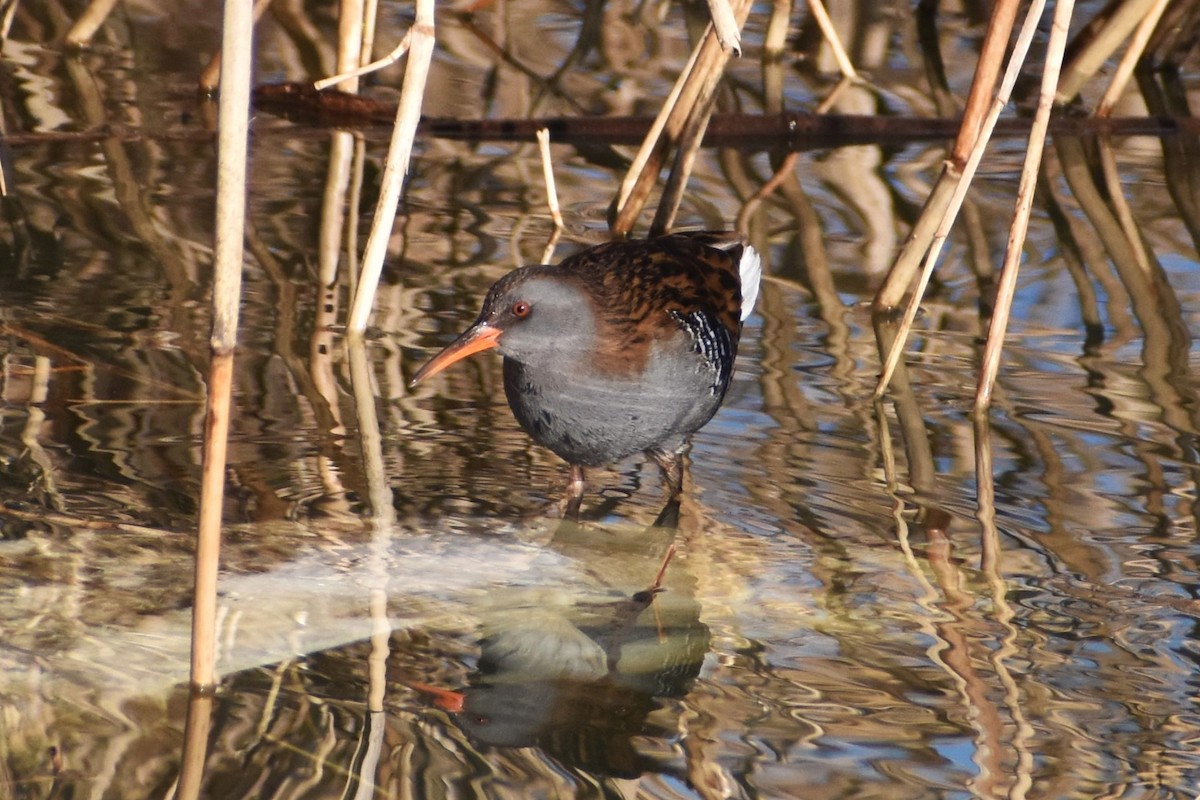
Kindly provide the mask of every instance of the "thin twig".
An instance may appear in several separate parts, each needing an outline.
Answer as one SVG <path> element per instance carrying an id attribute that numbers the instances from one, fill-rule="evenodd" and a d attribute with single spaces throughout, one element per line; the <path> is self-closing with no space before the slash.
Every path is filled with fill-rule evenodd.
<path id="1" fill-rule="evenodd" d="M 389 54 L 368 64 L 314 82 L 314 87 L 318 90 L 322 90 L 350 79 L 359 77 L 389 66 L 399 60 L 414 44 L 414 32 L 420 24 L 419 20 L 413 28 L 406 32 L 399 43 Z"/>
<path id="2" fill-rule="evenodd" d="M 845 49 L 842 45 L 838 33 L 821 0 L 807 0 L 810 10 L 834 56 L 840 71 L 845 78 L 857 79 L 858 75 Z"/>

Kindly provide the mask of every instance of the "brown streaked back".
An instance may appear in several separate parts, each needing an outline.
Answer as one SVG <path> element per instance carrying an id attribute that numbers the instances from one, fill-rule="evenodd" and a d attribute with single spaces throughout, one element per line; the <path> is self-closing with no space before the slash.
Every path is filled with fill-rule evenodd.
<path id="1" fill-rule="evenodd" d="M 624 361 L 631 370 L 644 363 L 646 349 L 653 342 L 679 334 L 681 328 L 674 315 L 706 314 L 725 328 L 735 343 L 740 335 L 742 298 L 738 265 L 744 241 L 738 234 L 706 231 L 671 234 L 647 241 L 613 241 L 565 259 L 558 267 L 577 275 L 590 293 L 604 350 L 621 349 L 617 352 L 597 352 L 601 361 Z"/>

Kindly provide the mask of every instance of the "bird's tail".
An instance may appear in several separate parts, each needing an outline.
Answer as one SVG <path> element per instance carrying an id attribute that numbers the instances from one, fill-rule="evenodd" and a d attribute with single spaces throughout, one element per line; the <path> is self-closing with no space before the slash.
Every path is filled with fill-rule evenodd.
<path id="1" fill-rule="evenodd" d="M 741 282 L 742 303 L 741 308 L 741 320 L 745 321 L 752 311 L 758 296 L 762 272 L 761 258 L 758 252 L 747 243 L 743 249 L 739 265 L 739 271 Z"/>

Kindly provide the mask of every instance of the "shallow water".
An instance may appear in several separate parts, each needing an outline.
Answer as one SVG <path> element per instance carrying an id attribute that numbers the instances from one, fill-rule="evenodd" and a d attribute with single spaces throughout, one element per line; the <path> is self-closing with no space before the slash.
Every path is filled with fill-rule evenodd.
<path id="1" fill-rule="evenodd" d="M 220 607 L 220 671 L 202 793 L 210 798 L 366 796 L 607 797 L 1194 797 L 1198 783 L 1196 461 L 1195 331 L 1200 300 L 1196 246 L 1166 182 L 1192 141 L 1128 139 L 1113 143 L 1120 181 L 1147 256 L 1142 263 L 1083 207 L 1069 139 L 1055 142 L 1045 167 L 1056 206 L 1038 196 L 988 436 L 994 476 L 994 524 L 979 508 L 971 407 L 981 350 L 977 269 L 1000 266 L 1023 145 L 1004 141 L 989 158 L 909 345 L 904 390 L 872 403 L 879 359 L 866 304 L 941 163 L 940 145 L 860 146 L 800 154 L 793 183 L 752 217 L 750 231 L 771 273 L 746 329 L 727 406 L 696 438 L 677 529 L 654 525 L 664 504 L 655 467 L 638 458 L 590 474 L 582 524 L 561 522 L 565 465 L 524 437 L 504 404 L 498 358 L 476 357 L 409 391 L 412 372 L 473 319 L 487 286 L 515 264 L 539 261 L 551 231 L 536 151 L 528 145 L 421 140 L 366 353 L 380 445 L 363 447 L 349 352 L 331 325 L 344 321 L 348 282 L 321 289 L 317 251 L 331 134 L 258 115 L 251 162 L 249 246 L 231 442 Z M 180 770 L 208 326 L 213 150 L 189 82 L 217 36 L 210 22 L 184 32 L 152 8 L 115 19 L 93 51 L 73 60 L 53 47 L 62 20 L 27 10 L 6 42 L 9 133 L 90 131 L 109 123 L 112 136 L 25 142 L 11 149 L 14 182 L 0 260 L 4 361 L 0 439 L 0 797 L 168 797 Z M 428 112 L 514 117 L 654 109 L 688 49 L 678 8 L 661 25 L 635 22 L 605 4 L 602 43 L 548 91 L 545 83 L 576 43 L 580 7 L 513 3 L 481 11 L 472 26 L 443 13 Z M 554 259 L 604 238 L 606 208 L 623 174 L 603 151 L 555 147 L 555 171 L 568 226 Z M 704 151 L 678 225 L 724 227 L 779 162 L 775 153 Z M 905 7 L 860 23 L 860 54 L 894 112 L 931 114 Z M 763 12 L 749 22 L 744 57 L 731 68 L 742 110 L 761 110 Z M 302 53 L 270 19 L 260 34 L 260 80 L 303 79 Z M 979 25 L 949 14 L 942 29 L 954 91 L 963 92 Z M 809 106 L 832 85 L 792 52 L 782 96 L 791 107 Z M 1086 307 L 1067 267 L 1084 267 L 1103 335 L 1088 337 Z M 374 196 L 383 145 L 369 136 L 364 210 Z M 677 549 L 654 603 L 638 602 L 672 541 Z M 849 92 L 843 111 L 875 110 L 870 93 Z M 403 8 L 388 10 L 389 42 L 406 23 Z M 477 31 L 495 38 L 512 60 L 499 64 Z M 387 484 L 370 480 L 379 457 Z"/>

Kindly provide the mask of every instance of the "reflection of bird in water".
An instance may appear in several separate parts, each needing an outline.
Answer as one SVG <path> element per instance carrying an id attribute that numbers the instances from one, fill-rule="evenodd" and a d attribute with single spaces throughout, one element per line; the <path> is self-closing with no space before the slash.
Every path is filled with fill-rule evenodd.
<path id="1" fill-rule="evenodd" d="M 517 420 L 534 440 L 570 463 L 574 496 L 583 493 L 583 467 L 605 465 L 643 450 L 661 466 L 671 495 L 682 490 L 683 458 L 690 436 L 712 418 L 728 390 L 742 326 L 756 299 L 761 271 L 759 254 L 736 233 L 688 232 L 648 239 L 608 242 L 570 257 L 557 266 L 526 266 L 509 273 L 490 289 L 476 322 L 414 375 L 414 384 L 473 353 L 495 348 L 504 356 L 504 383 L 508 402 Z"/>
<path id="2" fill-rule="evenodd" d="M 438 705 L 455 713 L 458 724 L 476 744 L 503 747 L 539 747 L 562 762 L 596 774 L 635 778 L 643 769 L 631 738 L 646 733 L 646 716 L 657 707 L 657 698 L 683 696 L 699 672 L 709 645 L 709 629 L 699 621 L 699 605 L 690 600 L 682 604 L 662 604 L 656 621 L 647 601 L 624 599 L 572 609 L 574 620 L 545 597 L 538 597 L 528 606 L 511 608 L 491 618 L 481 644 L 482 652 L 476 674 L 463 692 L 449 692 L 413 685 L 436 696 Z"/>
<path id="3" fill-rule="evenodd" d="M 452 692 L 414 683 L 410 686 L 433 696 L 440 707 L 455 713 L 456 722 L 476 744 L 500 747 L 538 747 L 561 762 L 596 775 L 635 777 L 651 766 L 634 745 L 634 736 L 654 736 L 646 717 L 659 706 L 658 699 L 684 696 L 700 670 L 711 640 L 708 629 L 699 619 L 700 606 L 686 590 L 660 593 L 655 589 L 625 599 L 586 601 L 548 590 L 511 590 L 515 597 L 502 598 L 484 620 L 478 668 L 466 690 Z M 669 504 L 657 521 L 674 523 L 678 504 Z M 573 548 L 571 523 L 565 521 L 559 532 Z M 653 529 L 638 532 L 644 537 L 652 535 Z M 594 531 L 578 540 L 594 539 Z M 664 738 L 675 732 L 663 730 Z"/>

